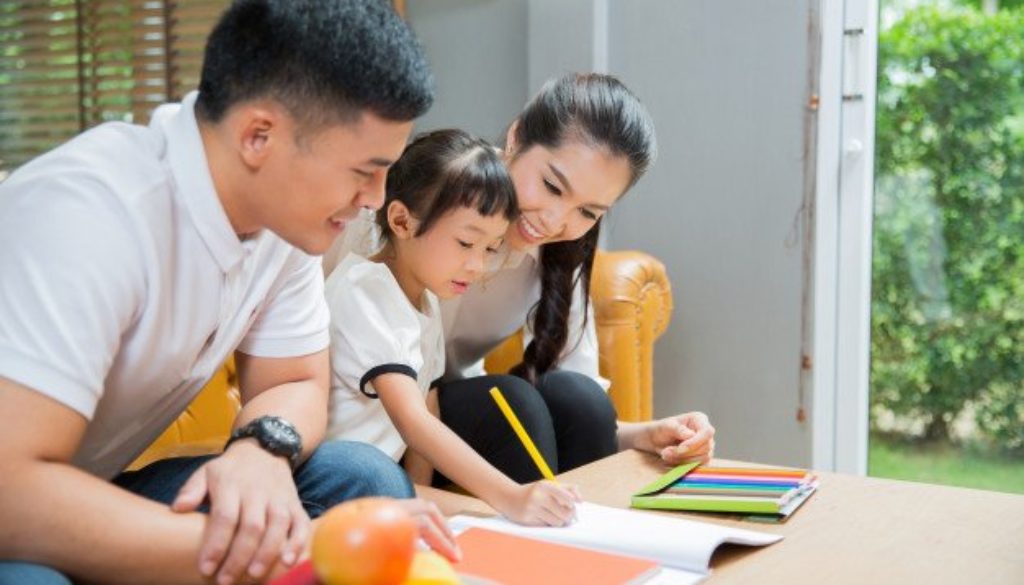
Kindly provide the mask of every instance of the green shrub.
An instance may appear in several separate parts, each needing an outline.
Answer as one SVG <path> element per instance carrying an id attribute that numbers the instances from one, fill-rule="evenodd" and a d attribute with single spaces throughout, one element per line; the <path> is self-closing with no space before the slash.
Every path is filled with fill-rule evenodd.
<path id="1" fill-rule="evenodd" d="M 976 420 L 983 433 L 995 442 L 1003 451 L 1018 452 L 1024 451 L 1024 401 L 1019 387 L 997 385 L 987 389 L 977 407 Z"/>
<path id="2" fill-rule="evenodd" d="M 876 405 L 901 415 L 924 421 L 928 438 L 949 438 L 949 426 L 969 401 L 977 404 L 981 430 L 1011 448 L 1024 432 L 1024 417 L 1004 406 L 1024 400 L 1024 103 L 1024 12 L 1006 9 L 990 17 L 970 9 L 941 10 L 926 7 L 912 10 L 880 36 L 877 124 L 877 167 L 872 334 L 872 384 Z"/>

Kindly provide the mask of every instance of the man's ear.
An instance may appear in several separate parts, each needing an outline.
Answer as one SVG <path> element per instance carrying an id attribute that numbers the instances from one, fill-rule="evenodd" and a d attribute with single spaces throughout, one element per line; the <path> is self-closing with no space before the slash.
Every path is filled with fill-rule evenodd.
<path id="1" fill-rule="evenodd" d="M 398 240 L 406 240 L 415 237 L 417 227 L 419 223 L 408 208 L 403 202 L 395 200 L 388 204 L 387 213 L 388 226 L 393 236 Z"/>
<path id="2" fill-rule="evenodd" d="M 273 108 L 261 104 L 243 105 L 238 115 L 235 136 L 241 159 L 251 169 L 259 169 L 263 165 L 278 142 L 285 138 L 283 114 Z"/>

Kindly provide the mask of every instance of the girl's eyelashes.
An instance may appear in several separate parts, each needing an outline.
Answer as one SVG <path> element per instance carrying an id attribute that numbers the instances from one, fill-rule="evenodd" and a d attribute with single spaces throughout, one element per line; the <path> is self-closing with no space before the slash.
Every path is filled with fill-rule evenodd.
<path id="1" fill-rule="evenodd" d="M 546 189 L 552 194 L 556 196 L 561 196 L 562 192 L 559 188 L 547 179 L 542 179 Z"/>
<path id="2" fill-rule="evenodd" d="M 456 240 L 460 247 L 467 250 L 472 250 L 475 246 L 475 244 L 470 242 L 459 239 Z M 496 254 L 500 252 L 501 243 L 499 242 L 498 244 L 486 247 L 485 252 L 489 254 Z"/>
<path id="3" fill-rule="evenodd" d="M 372 172 L 367 171 L 359 169 L 353 169 L 354 173 L 358 176 L 364 179 L 368 179 L 372 178 L 373 174 Z"/>
<path id="4" fill-rule="evenodd" d="M 591 211 L 585 208 L 581 208 L 580 213 L 587 219 L 591 221 L 595 221 L 598 219 L 598 215 Z"/>

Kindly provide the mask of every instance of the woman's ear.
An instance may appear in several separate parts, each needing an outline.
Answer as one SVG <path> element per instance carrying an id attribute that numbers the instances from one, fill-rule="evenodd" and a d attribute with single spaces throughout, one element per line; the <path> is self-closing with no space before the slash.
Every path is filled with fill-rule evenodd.
<path id="1" fill-rule="evenodd" d="M 516 131 L 520 120 L 517 119 L 510 125 L 506 133 L 505 152 L 506 156 L 511 156 L 513 152 L 515 152 L 517 145 L 516 136 Z"/>
<path id="2" fill-rule="evenodd" d="M 393 236 L 399 240 L 405 240 L 415 237 L 416 229 L 418 225 L 418 221 L 412 216 L 411 212 L 403 202 L 395 200 L 388 204 L 387 213 L 387 219 L 389 228 Z"/>

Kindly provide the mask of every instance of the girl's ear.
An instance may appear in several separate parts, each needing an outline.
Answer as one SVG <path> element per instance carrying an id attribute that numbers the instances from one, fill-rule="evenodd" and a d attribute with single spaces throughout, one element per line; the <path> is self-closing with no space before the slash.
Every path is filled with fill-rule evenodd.
<path id="1" fill-rule="evenodd" d="M 401 240 L 412 239 L 415 235 L 418 223 L 404 203 L 396 200 L 391 202 L 388 206 L 387 211 L 387 218 L 389 228 L 395 238 Z"/>

